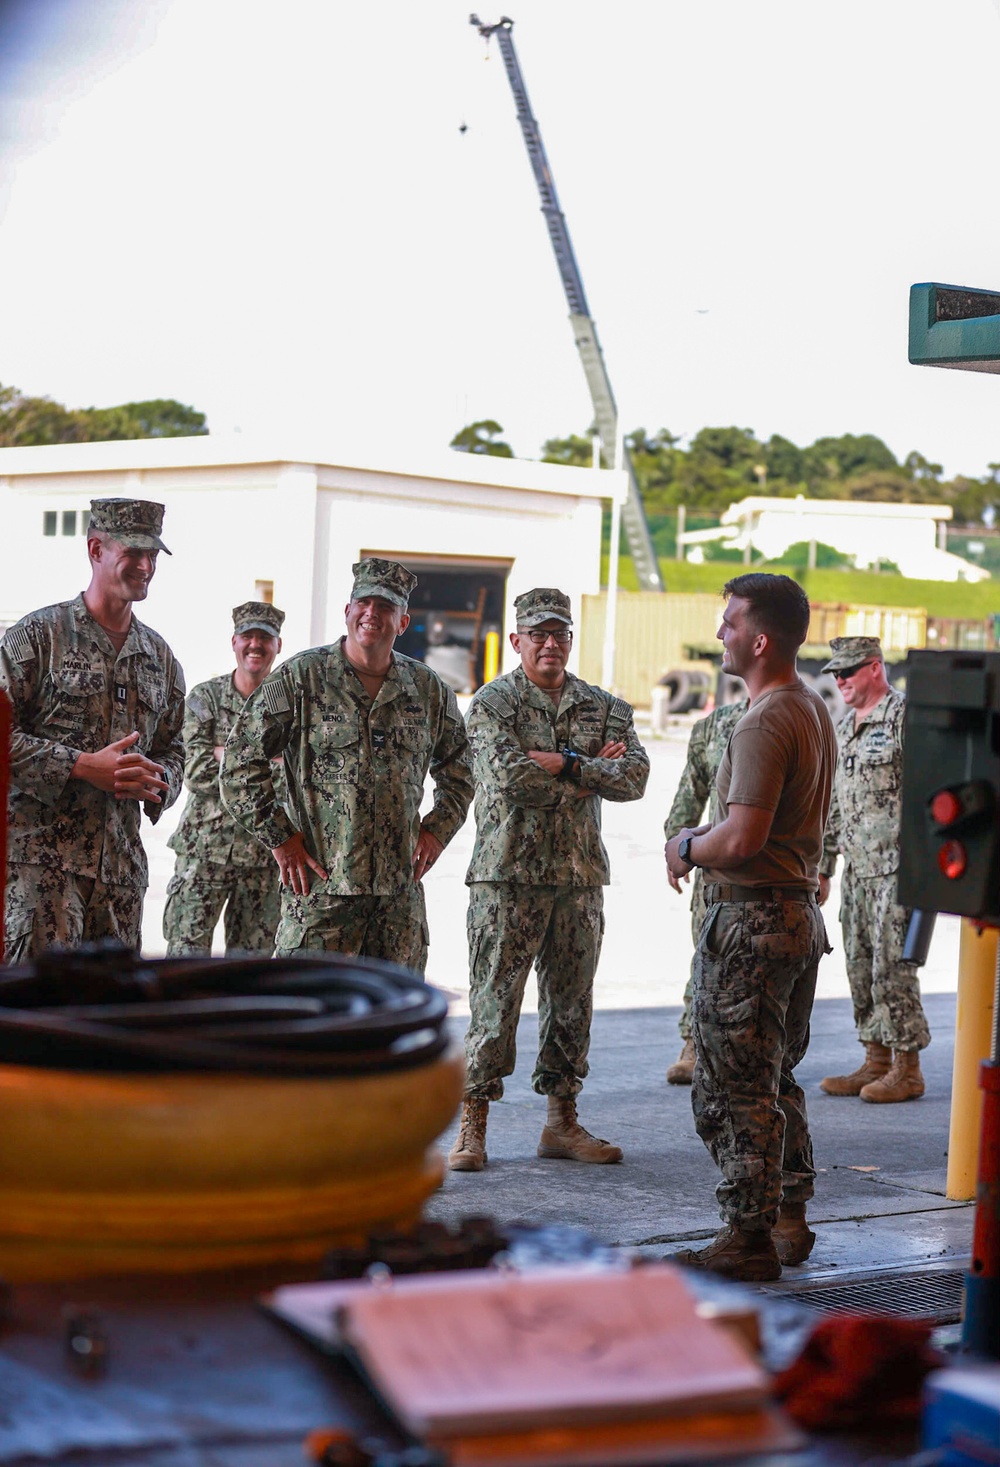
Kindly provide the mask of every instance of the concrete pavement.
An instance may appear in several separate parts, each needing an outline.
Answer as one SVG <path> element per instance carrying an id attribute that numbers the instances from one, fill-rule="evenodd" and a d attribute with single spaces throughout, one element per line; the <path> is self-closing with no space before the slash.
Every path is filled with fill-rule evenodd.
<path id="1" fill-rule="evenodd" d="M 664 1084 L 664 1057 L 673 1058 L 676 1008 L 600 1011 L 594 1021 L 591 1072 L 579 1102 L 581 1119 L 592 1132 L 622 1145 L 626 1157 L 620 1165 L 600 1166 L 540 1160 L 534 1155 L 545 1113 L 545 1101 L 530 1090 L 536 1031 L 535 1016 L 524 1016 L 519 1029 L 519 1061 L 503 1100 L 490 1107 L 487 1168 L 481 1174 L 451 1173 L 426 1210 L 431 1217 L 451 1223 L 468 1213 L 489 1213 L 502 1222 L 567 1223 L 585 1227 L 602 1240 L 662 1256 L 678 1243 L 713 1236 L 719 1225 L 714 1193 L 718 1173 L 693 1128 L 689 1088 Z M 797 1073 L 807 1096 L 818 1176 L 809 1219 L 819 1236 L 808 1264 L 784 1272 L 788 1280 L 928 1263 L 945 1258 L 965 1259 L 971 1246 L 972 1208 L 945 1198 L 955 1000 L 949 995 L 930 995 L 926 1006 L 934 1039 L 922 1059 L 928 1093 L 919 1101 L 883 1106 L 825 1096 L 817 1087 L 823 1075 L 852 1068 L 863 1053 L 854 1036 L 849 1002 L 842 999 L 821 999 L 815 1007 L 810 1048 Z M 449 1146 L 457 1128 L 453 1126 L 441 1143 Z"/>

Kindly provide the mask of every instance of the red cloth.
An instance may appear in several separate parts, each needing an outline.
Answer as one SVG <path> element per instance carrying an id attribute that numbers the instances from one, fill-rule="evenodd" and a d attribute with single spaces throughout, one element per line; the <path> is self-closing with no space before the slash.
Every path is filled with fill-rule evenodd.
<path id="1" fill-rule="evenodd" d="M 914 1420 L 919 1414 L 922 1380 L 943 1362 L 929 1344 L 932 1326 L 924 1322 L 874 1315 L 839 1315 L 823 1321 L 813 1332 L 796 1361 L 775 1377 L 774 1388 L 789 1414 L 803 1427 L 815 1429 L 836 1429 L 881 1422 Z"/>

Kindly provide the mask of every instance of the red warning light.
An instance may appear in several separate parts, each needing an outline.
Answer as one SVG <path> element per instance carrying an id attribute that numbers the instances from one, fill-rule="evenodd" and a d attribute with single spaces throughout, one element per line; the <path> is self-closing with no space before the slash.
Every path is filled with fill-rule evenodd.
<path id="1" fill-rule="evenodd" d="M 952 790 L 946 789 L 936 792 L 931 801 L 931 814 L 934 821 L 941 826 L 949 826 L 959 819 L 963 812 L 963 803 Z"/>
<path id="2" fill-rule="evenodd" d="M 944 876 L 950 880 L 956 880 L 964 874 L 967 866 L 967 853 L 963 844 L 956 840 L 951 840 L 944 843 L 938 851 L 938 864 Z"/>

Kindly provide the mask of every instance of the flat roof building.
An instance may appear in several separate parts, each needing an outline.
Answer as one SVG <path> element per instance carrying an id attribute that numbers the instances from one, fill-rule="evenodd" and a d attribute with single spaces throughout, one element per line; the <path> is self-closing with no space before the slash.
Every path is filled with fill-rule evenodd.
<path id="1" fill-rule="evenodd" d="M 482 679 L 487 635 L 499 632 L 500 671 L 517 661 L 505 640 L 514 596 L 535 585 L 557 585 L 569 593 L 579 615 L 581 595 L 599 591 L 602 498 L 625 498 L 626 474 L 449 451 L 402 466 L 295 444 L 244 435 L 203 436 L 0 449 L 0 538 L 5 562 L 0 593 L 0 631 L 34 608 L 74 597 L 89 581 L 85 538 L 91 498 L 117 496 L 154 500 L 166 506 L 163 537 L 173 556 L 162 556 L 147 601 L 137 607 L 139 616 L 167 639 L 184 666 L 189 685 L 231 666 L 231 608 L 247 599 L 270 600 L 285 609 L 283 656 L 339 638 L 352 582 L 351 565 L 367 553 L 398 559 L 419 576 L 408 629 L 399 650 L 424 658 L 458 688 L 473 689 Z"/>
<path id="2" fill-rule="evenodd" d="M 749 496 L 729 507 L 721 517 L 720 529 L 689 532 L 679 538 L 697 552 L 688 558 L 701 558 L 698 547 L 710 541 L 721 541 L 731 547 L 758 551 L 770 560 L 778 558 L 794 544 L 806 543 L 828 545 L 853 559 L 857 569 L 868 569 L 885 560 L 895 563 L 904 576 L 916 579 L 975 582 L 991 578 L 988 571 L 945 549 L 945 529 L 954 514 L 949 504 L 903 504 L 853 500 L 808 499 L 800 495 L 793 497 Z"/>

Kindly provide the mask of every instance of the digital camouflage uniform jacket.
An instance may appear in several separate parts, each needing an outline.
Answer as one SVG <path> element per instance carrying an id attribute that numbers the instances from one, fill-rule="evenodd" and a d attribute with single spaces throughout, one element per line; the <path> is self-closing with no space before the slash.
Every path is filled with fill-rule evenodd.
<path id="1" fill-rule="evenodd" d="M 194 686 L 187 698 L 183 729 L 185 752 L 184 786 L 190 793 L 177 828 L 167 845 L 180 856 L 211 866 L 273 868 L 277 880 L 277 869 L 269 848 L 250 835 L 224 810 L 219 789 L 220 764 L 213 749 L 225 745 L 245 701 L 230 672 Z M 276 800 L 284 801 L 284 783 L 281 765 L 272 765 Z"/>
<path id="2" fill-rule="evenodd" d="M 749 700 L 745 698 L 738 702 L 719 706 L 705 718 L 695 723 L 690 736 L 685 767 L 664 826 L 665 837 L 669 842 L 684 828 L 696 828 L 702 821 L 702 816 L 708 803 L 708 824 L 714 820 L 716 777 L 732 731 L 749 706 Z M 695 880 L 702 869 L 695 868 Z"/>
<path id="3" fill-rule="evenodd" d="M 181 792 L 184 757 L 181 733 L 184 711 L 184 674 L 165 641 L 133 615 L 127 638 L 120 654 L 90 614 L 80 597 L 33 612 L 9 629 L 0 643 L 0 683 L 13 703 L 8 855 L 11 863 L 38 865 L 120 885 L 147 886 L 148 867 L 140 835 L 140 809 L 137 800 L 118 800 L 84 781 L 70 779 L 80 752 L 94 753 L 134 731 L 140 732 L 135 748 L 163 767 L 168 788 L 161 804 L 144 802 L 145 813 L 154 824 Z"/>
<path id="4" fill-rule="evenodd" d="M 550 697 L 519 668 L 482 687 L 473 699 L 467 716 L 476 788 L 475 811 L 477 834 L 466 882 L 497 881 L 527 884 L 591 887 L 609 884 L 610 866 L 601 835 L 601 798 L 624 803 L 642 797 L 649 774 L 649 760 L 636 735 L 629 704 L 567 673 L 558 710 Z M 556 779 L 527 757 L 527 751 L 557 752 L 567 746 L 580 753 L 580 783 Z M 628 748 L 619 760 L 593 757 L 610 740 L 623 740 Z M 577 792 L 581 787 L 590 796 L 582 799 Z"/>
<path id="5" fill-rule="evenodd" d="M 421 825 L 446 845 L 463 824 L 473 794 L 467 740 L 454 692 L 428 667 L 398 653 L 373 704 L 344 656 L 343 641 L 292 657 L 269 676 L 245 706 L 228 741 L 221 768 L 220 786 L 224 806 L 251 835 L 273 849 L 301 830 L 307 848 L 329 874 L 323 890 L 332 895 L 392 895 L 413 883 L 412 859 L 421 824 L 419 811 L 428 770 L 435 784 L 434 805 Z M 283 753 L 288 813 L 276 802 L 270 759 Z"/>
<path id="6" fill-rule="evenodd" d="M 696 828 L 701 822 L 708 803 L 707 824 L 714 821 L 716 805 L 716 777 L 732 731 L 749 706 L 749 699 L 745 698 L 736 703 L 720 705 L 705 718 L 696 722 L 691 732 L 685 766 L 664 827 L 667 842 L 685 828 Z M 692 874 L 690 903 L 693 941 L 697 944 L 698 936 L 706 911 L 704 896 L 704 871 L 696 866 Z M 685 1024 L 691 994 L 686 990 L 682 1031 L 687 1038 Z"/>
<path id="7" fill-rule="evenodd" d="M 896 872 L 899 864 L 899 834 L 905 697 L 892 688 L 882 700 L 862 718 L 856 731 L 854 710 L 850 709 L 837 725 L 838 757 L 831 806 L 824 839 L 822 874 L 832 875 L 838 851 L 843 853 L 847 866 L 860 878 L 878 877 Z"/>

